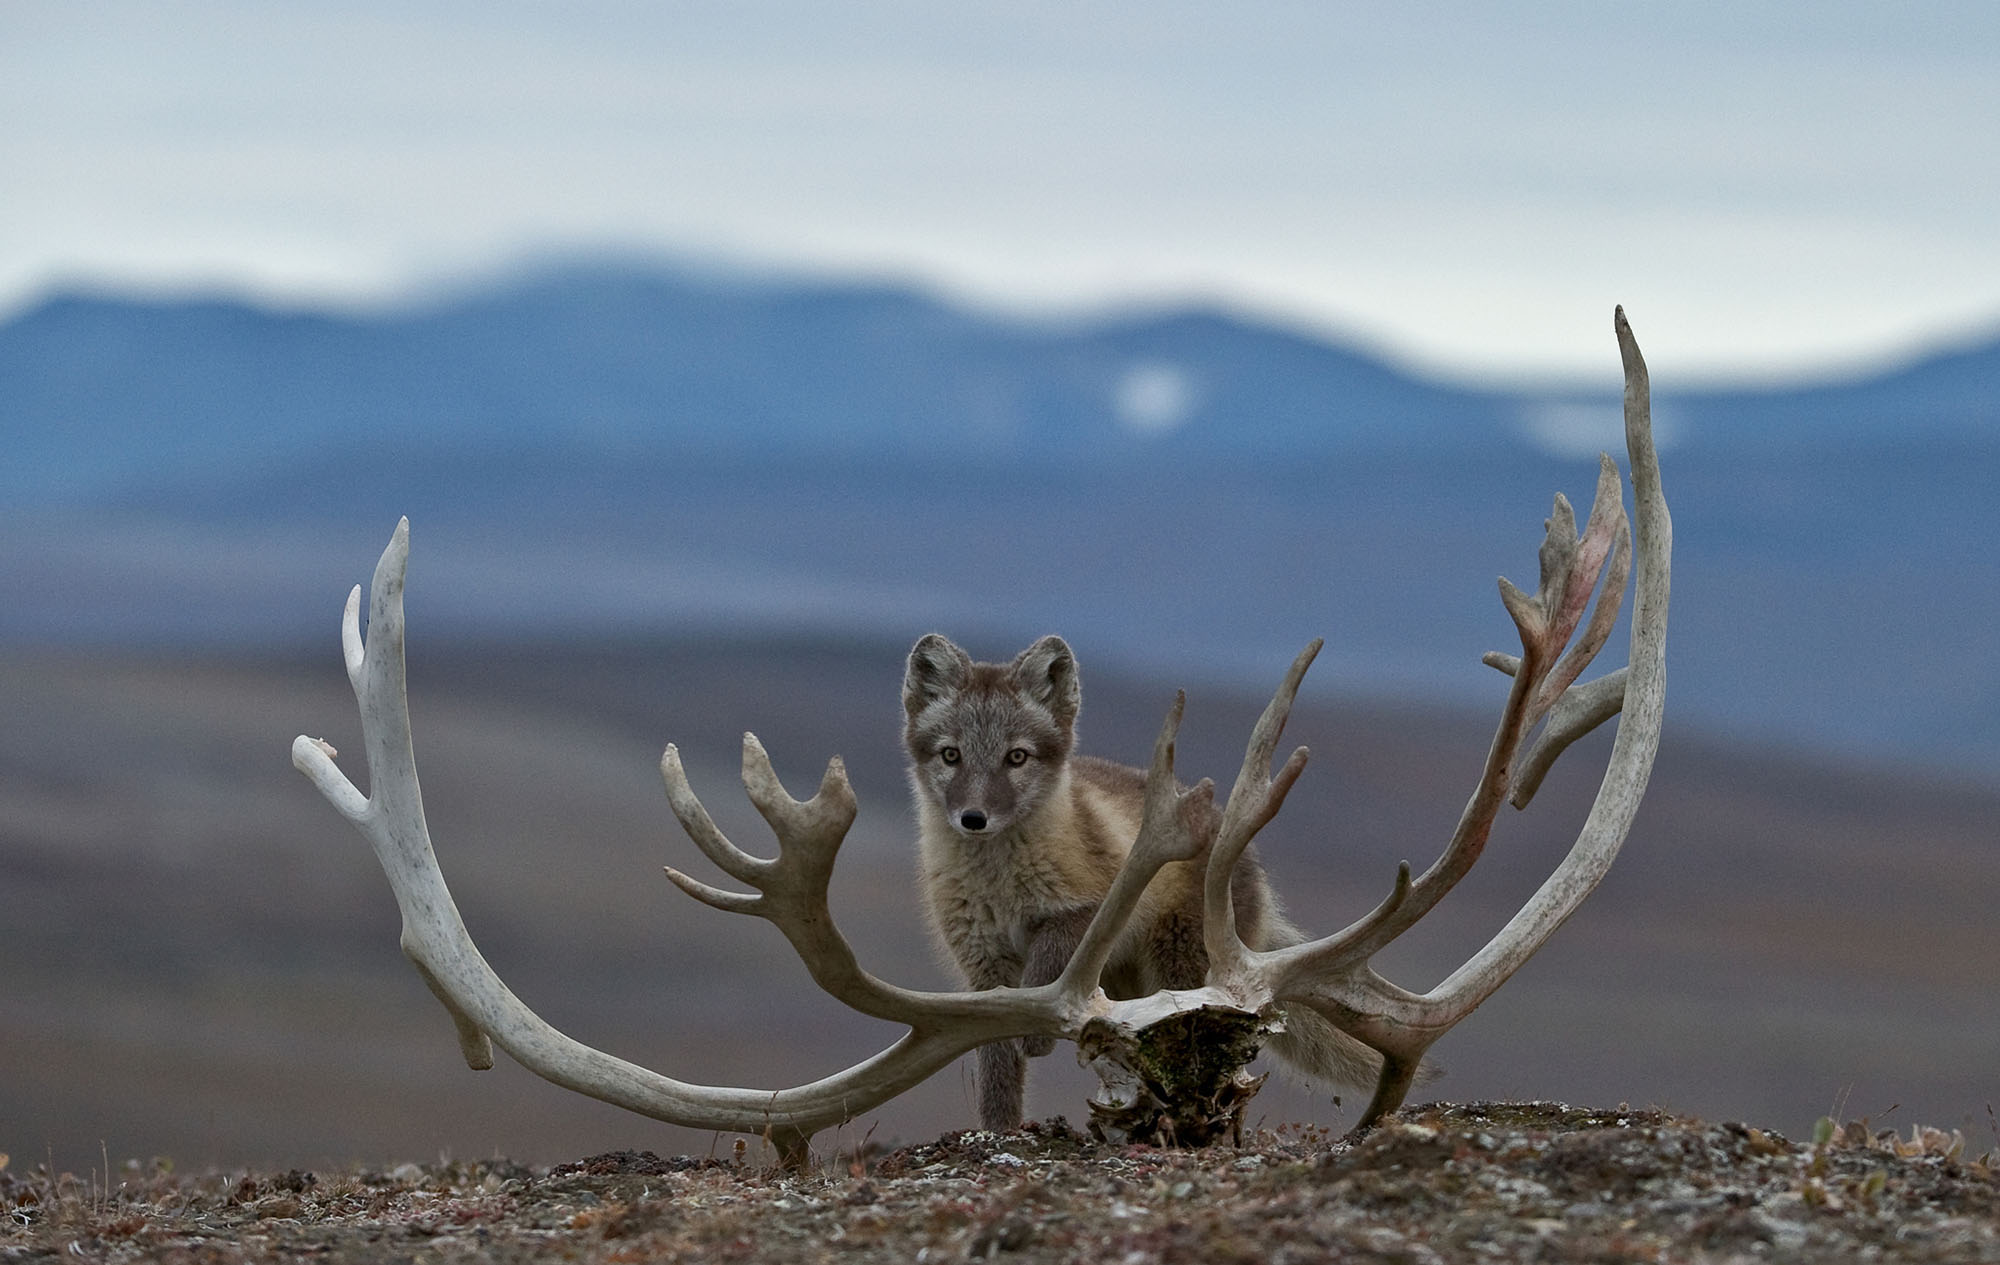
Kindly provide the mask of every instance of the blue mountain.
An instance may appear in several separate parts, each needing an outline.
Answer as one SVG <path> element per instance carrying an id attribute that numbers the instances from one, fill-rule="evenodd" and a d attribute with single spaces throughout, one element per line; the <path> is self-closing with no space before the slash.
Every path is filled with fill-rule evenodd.
<path id="1" fill-rule="evenodd" d="M 227 298 L 146 299 L 84 292 L 54 295 L 0 326 L 0 426 L 9 437 L 9 460 L 0 470 L 0 504 L 65 504 L 264 476 L 342 455 L 451 451 L 507 458 L 739 458 L 1087 460 L 1135 455 L 1199 463 L 1319 462 L 1367 452 L 1476 454 L 1520 442 L 1547 395 L 1473 390 L 1422 380 L 1365 353 L 1211 308 L 1155 311 L 1060 323 L 1010 319 L 955 307 L 908 287 L 745 278 L 603 265 L 554 269 L 423 305 L 357 315 L 277 310 Z M 1707 450 L 1905 444 L 2000 446 L 2000 341 L 1933 357 L 1864 379 L 1771 390 L 1663 390 L 1660 400 L 1679 436 Z M 1615 396 L 1599 394 L 1563 402 L 1601 414 L 1615 437 Z"/>
<path id="2" fill-rule="evenodd" d="M 1895 368 L 1865 376 L 1785 388 L 1688 392 L 1674 400 L 1690 437 L 1703 444 L 1724 447 L 1778 449 L 1828 444 L 1875 449 L 1915 444 L 1933 447 L 2000 448 L 2000 340 L 1933 354 Z"/>
<path id="3" fill-rule="evenodd" d="M 901 287 L 760 282 L 596 268 L 552 272 L 420 308 L 351 316 L 280 311 L 222 299 L 147 300 L 85 293 L 53 296 L 0 327 L 0 424 L 13 439 L 0 496 L 17 503 L 56 503 L 273 470 L 342 451 L 471 450 L 502 453 L 595 452 L 627 455 L 1078 458 L 1132 450 L 1246 458 L 1421 446 L 1473 429 L 1497 436 L 1508 423 L 1508 405 L 1494 397 L 1419 381 L 1357 352 L 1217 311 L 1160 311 L 1055 327 L 976 314 Z"/>

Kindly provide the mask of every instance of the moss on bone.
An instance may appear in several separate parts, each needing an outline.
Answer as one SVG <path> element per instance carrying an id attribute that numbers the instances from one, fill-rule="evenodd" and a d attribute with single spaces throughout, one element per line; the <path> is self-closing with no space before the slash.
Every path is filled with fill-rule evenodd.
<path id="1" fill-rule="evenodd" d="M 1265 1080 L 1244 1070 L 1275 1026 L 1274 1018 L 1227 1006 L 1209 1005 L 1175 1012 L 1140 1027 L 1099 1019 L 1087 1025 L 1079 1040 L 1080 1059 L 1099 1073 L 1104 1086 L 1090 1102 L 1092 1132 L 1104 1140 L 1162 1145 L 1203 1145 L 1239 1137 L 1244 1109 Z"/>

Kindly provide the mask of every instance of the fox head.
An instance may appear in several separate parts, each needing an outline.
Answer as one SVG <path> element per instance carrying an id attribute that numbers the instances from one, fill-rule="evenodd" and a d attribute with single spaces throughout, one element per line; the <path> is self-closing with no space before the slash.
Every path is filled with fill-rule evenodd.
<path id="1" fill-rule="evenodd" d="M 930 634 L 919 640 L 909 655 L 903 691 L 912 782 L 918 796 L 940 809 L 952 829 L 965 838 L 997 835 L 1026 818 L 1059 782 L 1072 747 L 1081 699 L 1076 658 L 1061 637 L 1044 636 L 1008 664 L 979 663 L 942 635 Z"/>

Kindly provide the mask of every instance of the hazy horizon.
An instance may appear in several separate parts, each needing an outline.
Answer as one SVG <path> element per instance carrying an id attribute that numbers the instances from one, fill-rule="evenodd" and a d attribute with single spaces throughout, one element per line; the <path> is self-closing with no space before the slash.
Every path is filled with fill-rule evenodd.
<path id="1" fill-rule="evenodd" d="M 1986 6 L 1825 4 L 1810 13 L 1695 4 L 1660 11 L 1545 2 L 1495 11 L 1458 0 L 1423 6 L 969 5 L 944 10 L 887 0 L 829 10 L 791 0 L 654 7 L 600 0 L 552 16 L 533 5 L 257 5 L 211 0 L 164 11 L 122 2 L 85 9 L 33 0 L 0 11 L 0 158 L 17 179 L 0 216 L 0 311 L 67 278 L 125 286 L 223 285 L 284 303 L 365 302 L 554 250 L 663 251 L 838 275 L 902 278 L 966 301 L 1039 311 L 1192 300 L 1235 306 L 1461 379 L 1588 375 L 1600 361 L 1602 316 L 1616 302 L 1646 313 L 1648 355 L 1683 380 L 1770 380 L 1896 360 L 2000 323 L 2000 130 L 2000 14 Z"/>
<path id="2" fill-rule="evenodd" d="M 1617 365 L 1600 363 L 1521 368 L 1426 358 L 1419 350 L 1361 328 L 1333 327 L 1304 312 L 1218 291 L 1191 289 L 1144 295 L 1105 294 L 1067 299 L 1025 299 L 954 285 L 950 278 L 913 271 L 850 269 L 823 263 L 676 249 L 670 244 L 599 244 L 520 250 L 462 269 L 415 269 L 376 292 L 358 294 L 266 284 L 246 273 L 157 278 L 134 273 L 57 272 L 37 286 L 0 299 L 0 325 L 66 296 L 163 303 L 229 302 L 272 314 L 367 320 L 425 311 L 544 276 L 579 270 L 665 275 L 734 284 L 891 290 L 911 294 L 968 314 L 1034 329 L 1083 327 L 1178 312 L 1215 312 L 1320 343 L 1358 352 L 1418 381 L 1465 389 L 1557 397 L 1617 388 Z M 2000 340 L 2000 301 L 1990 313 L 1908 337 L 1793 364 L 1710 368 L 1674 366 L 1672 393 L 1808 389 L 1863 380 Z M 1670 417 L 1659 437 L 1664 445 L 1674 443 Z"/>

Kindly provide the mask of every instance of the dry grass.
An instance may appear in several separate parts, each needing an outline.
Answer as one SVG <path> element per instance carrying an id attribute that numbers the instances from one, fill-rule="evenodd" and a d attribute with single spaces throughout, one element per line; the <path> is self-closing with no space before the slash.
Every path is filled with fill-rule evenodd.
<path id="1" fill-rule="evenodd" d="M 138 1162 L 86 1175 L 0 1172 L 0 1255 L 10 1260 L 169 1261 L 631 1261 L 696 1259 L 803 1262 L 1018 1261 L 1202 1262 L 1539 1260 L 1554 1261 L 1991 1261 L 2000 1259 L 2000 1156 L 1970 1157 L 1964 1137 L 1916 1128 L 1906 1140 L 1854 1121 L 1804 1145 L 1742 1124 L 1712 1125 L 1655 1111 L 1590 1111 L 1539 1103 L 1417 1107 L 1352 1145 L 1307 1128 L 1264 1133 L 1244 1148 L 1172 1151 L 1095 1144 L 1057 1121 L 1007 1134 L 968 1132 L 882 1154 L 831 1154 L 814 1173 L 792 1174 L 758 1163 L 754 1151 L 698 1160 L 622 1151 L 540 1170 L 500 1161 L 401 1167 L 388 1171 L 181 1174 Z"/>

